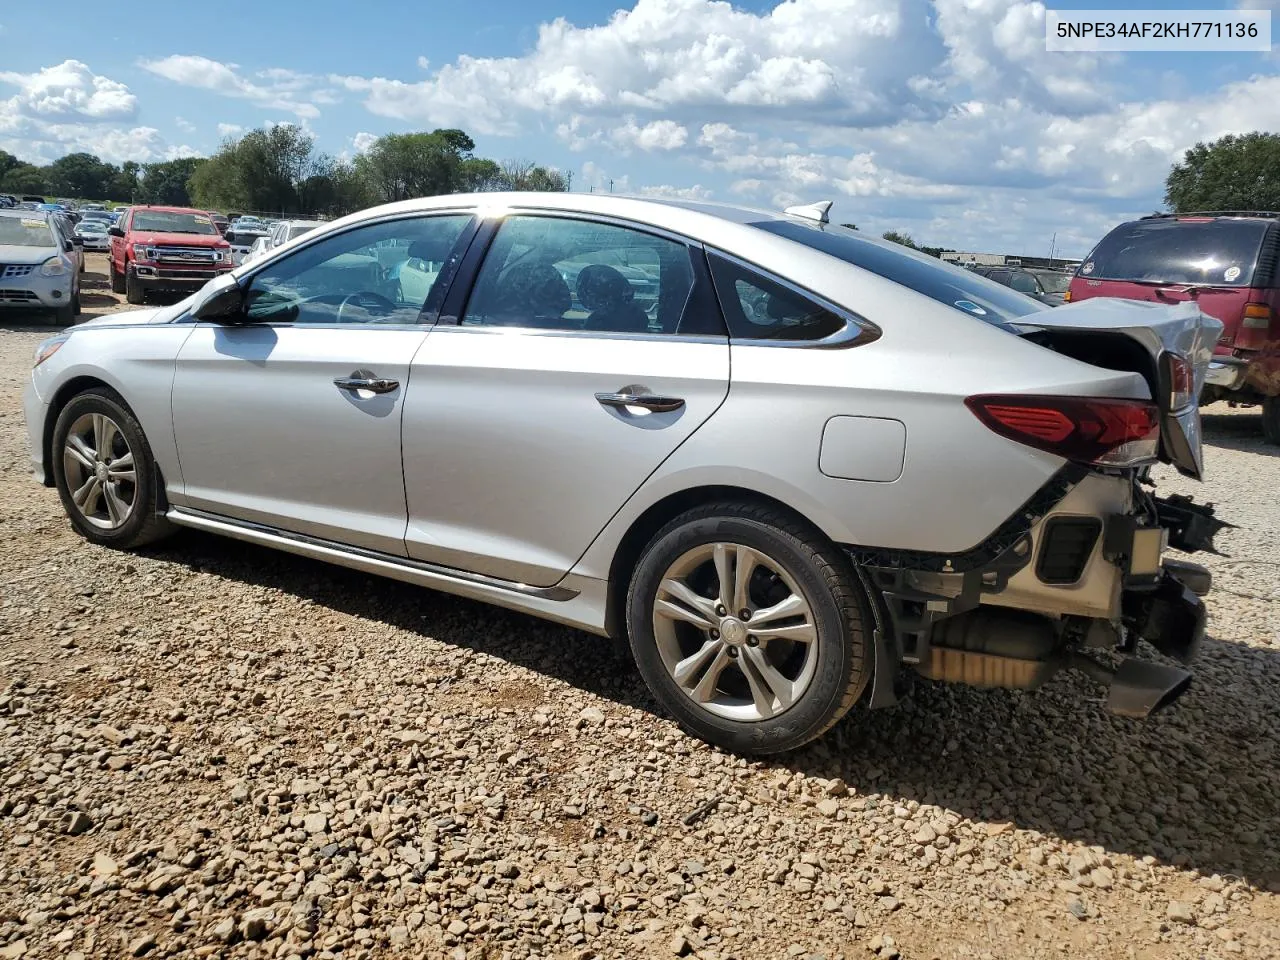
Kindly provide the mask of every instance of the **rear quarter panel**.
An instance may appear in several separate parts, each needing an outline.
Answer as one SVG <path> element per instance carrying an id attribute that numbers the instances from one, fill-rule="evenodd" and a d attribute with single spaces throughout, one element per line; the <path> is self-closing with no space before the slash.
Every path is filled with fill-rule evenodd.
<path id="1" fill-rule="evenodd" d="M 731 345 L 731 386 L 725 403 L 635 494 L 584 557 L 576 573 L 605 577 L 618 540 L 646 509 L 672 494 L 705 485 L 730 485 L 765 494 L 799 511 L 838 544 L 951 553 L 975 547 L 1038 491 L 1065 462 L 1060 458 L 1007 440 L 989 431 L 964 405 L 965 397 L 985 393 L 1029 393 L 1148 398 L 1147 386 L 1138 375 L 1104 370 L 1064 357 L 881 278 L 859 271 L 840 271 L 844 281 L 833 282 L 829 263 L 821 293 L 875 323 L 884 332 L 876 342 L 845 349 L 790 348 L 737 342 Z M 823 427 L 833 416 L 882 417 L 905 424 L 906 446 L 901 475 L 891 482 L 837 479 L 819 471 Z M 824 278 L 793 269 L 789 276 L 814 290 Z"/>

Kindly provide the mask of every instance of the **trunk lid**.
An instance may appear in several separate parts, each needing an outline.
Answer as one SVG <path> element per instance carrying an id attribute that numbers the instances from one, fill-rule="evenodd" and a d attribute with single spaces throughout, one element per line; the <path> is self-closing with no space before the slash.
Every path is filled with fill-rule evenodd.
<path id="1" fill-rule="evenodd" d="M 1201 479 L 1203 468 L 1198 400 L 1213 352 L 1223 330 L 1222 322 L 1208 314 L 1194 301 L 1163 305 L 1143 301 L 1101 298 L 1067 304 L 1053 310 L 1034 313 L 1015 325 L 1021 334 L 1044 346 L 1100 367 L 1138 372 L 1145 377 L 1161 413 L 1160 458 L 1188 476 Z M 1190 383 L 1181 383 L 1182 400 L 1175 399 L 1179 389 L 1176 357 L 1189 364 Z"/>
<path id="2" fill-rule="evenodd" d="M 1149 302 L 1165 305 L 1193 302 L 1206 314 L 1223 322 L 1224 330 L 1217 345 L 1217 352 L 1230 354 L 1246 303 L 1264 300 L 1264 292 L 1253 288 L 1217 287 L 1189 284 L 1174 284 L 1111 280 L 1092 280 L 1076 276 L 1071 285 L 1072 301 L 1077 303 L 1099 297 L 1118 298 Z"/>

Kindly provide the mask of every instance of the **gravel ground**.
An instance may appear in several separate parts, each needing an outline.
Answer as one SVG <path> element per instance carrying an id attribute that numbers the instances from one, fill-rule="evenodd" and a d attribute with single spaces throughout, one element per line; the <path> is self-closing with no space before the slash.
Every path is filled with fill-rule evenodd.
<path id="1" fill-rule="evenodd" d="M 1164 484 L 1215 501 L 1238 528 L 1221 536 L 1210 631 L 1191 692 L 1171 711 L 1144 723 L 1109 717 L 1087 681 L 1064 675 L 1034 694 L 921 684 L 901 707 L 871 715 L 857 710 L 820 743 L 776 763 L 745 762 L 691 740 L 660 714 L 628 661 L 606 642 L 521 616 L 258 548 L 189 533 L 135 556 L 90 547 L 72 533 L 54 493 L 29 480 L 19 399 L 32 349 L 46 330 L 0 329 L 0 657 L 0 957 L 624 957 L 781 958 L 1277 957 L 1280 944 L 1280 557 L 1274 549 L 1280 452 L 1261 444 L 1256 414 L 1214 407 L 1207 411 L 1209 482 Z"/>

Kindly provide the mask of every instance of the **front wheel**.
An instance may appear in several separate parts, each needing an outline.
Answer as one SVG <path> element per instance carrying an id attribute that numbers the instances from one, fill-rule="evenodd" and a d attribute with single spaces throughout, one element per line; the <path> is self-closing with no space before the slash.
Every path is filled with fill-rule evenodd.
<path id="1" fill-rule="evenodd" d="M 118 294 L 122 294 L 126 292 L 124 278 L 116 271 L 113 259 L 109 259 L 109 272 L 110 288 L 113 293 Z"/>
<path id="2" fill-rule="evenodd" d="M 145 301 L 145 288 L 137 278 L 131 273 L 126 273 L 125 284 L 126 301 L 130 304 L 137 305 L 142 305 Z"/>
<path id="3" fill-rule="evenodd" d="M 62 410 L 53 428 L 52 465 L 56 487 L 74 528 L 87 539 L 97 544 L 121 548 L 134 548 L 156 540 L 169 533 L 170 525 L 158 512 L 159 492 L 154 460 L 142 428 L 121 397 L 109 388 L 101 387 L 78 394 Z"/>
<path id="4" fill-rule="evenodd" d="M 864 627 L 866 599 L 849 560 L 815 530 L 770 506 L 731 502 L 700 507 L 683 514 L 659 531 L 641 556 L 630 584 L 627 618 L 633 653 L 648 686 L 685 729 L 705 740 L 738 753 L 767 755 L 795 749 L 824 733 L 846 713 L 866 687 L 872 673 L 872 647 Z"/>
<path id="5" fill-rule="evenodd" d="M 1264 436 L 1269 443 L 1280 445 L 1280 397 L 1269 397 L 1264 399 L 1262 406 L 1262 424 Z"/>

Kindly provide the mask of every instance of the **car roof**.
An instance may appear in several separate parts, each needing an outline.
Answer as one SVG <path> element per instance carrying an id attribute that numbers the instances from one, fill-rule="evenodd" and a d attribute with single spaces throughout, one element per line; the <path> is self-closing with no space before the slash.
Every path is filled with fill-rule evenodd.
<path id="1" fill-rule="evenodd" d="M 208 216 L 207 212 L 196 208 L 159 205 L 131 205 L 128 209 L 142 211 L 174 213 L 189 213 Z"/>
<path id="2" fill-rule="evenodd" d="M 7 209 L 0 209 L 0 216 L 30 220 L 33 219 L 39 219 L 48 222 L 49 218 L 49 211 L 41 210 L 29 210 Z"/>

